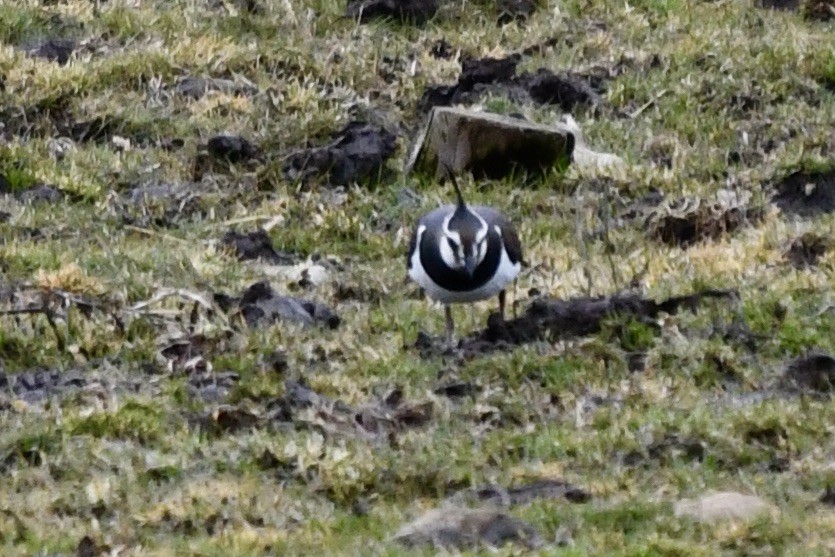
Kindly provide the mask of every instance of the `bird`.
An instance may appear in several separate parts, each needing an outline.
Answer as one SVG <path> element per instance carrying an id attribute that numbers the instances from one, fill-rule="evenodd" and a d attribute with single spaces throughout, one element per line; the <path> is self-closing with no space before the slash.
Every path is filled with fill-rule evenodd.
<path id="1" fill-rule="evenodd" d="M 500 211 L 491 207 L 467 204 L 451 170 L 448 175 L 453 185 L 457 202 L 440 207 L 422 216 L 414 226 L 408 250 L 407 263 L 408 275 L 429 298 L 444 305 L 445 313 L 445 338 L 448 346 L 453 346 L 455 328 L 451 305 L 477 302 L 498 296 L 500 319 L 505 320 L 506 286 L 516 279 L 525 262 L 519 237 L 511 221 Z"/>

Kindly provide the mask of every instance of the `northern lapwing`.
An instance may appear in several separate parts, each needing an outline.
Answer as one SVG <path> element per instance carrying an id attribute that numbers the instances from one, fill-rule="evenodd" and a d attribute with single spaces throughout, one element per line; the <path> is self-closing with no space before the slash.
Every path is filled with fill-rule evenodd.
<path id="1" fill-rule="evenodd" d="M 415 226 L 409 247 L 407 263 L 408 274 L 430 298 L 445 305 L 446 341 L 451 347 L 455 328 L 450 304 L 471 303 L 498 295 L 500 318 L 504 319 L 507 285 L 517 277 L 523 264 L 522 248 L 516 231 L 511 222 L 500 211 L 484 206 L 470 206 L 466 204 L 454 176 L 449 172 L 457 198 L 457 204 L 440 207 L 423 216 Z"/>

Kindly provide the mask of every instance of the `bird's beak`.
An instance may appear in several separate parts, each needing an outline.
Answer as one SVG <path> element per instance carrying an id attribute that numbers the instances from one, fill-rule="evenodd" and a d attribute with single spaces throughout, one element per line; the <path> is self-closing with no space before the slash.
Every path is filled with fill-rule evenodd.
<path id="1" fill-rule="evenodd" d="M 478 264 L 475 258 L 471 256 L 465 257 L 465 270 L 468 275 L 471 279 L 473 275 L 478 265 Z"/>

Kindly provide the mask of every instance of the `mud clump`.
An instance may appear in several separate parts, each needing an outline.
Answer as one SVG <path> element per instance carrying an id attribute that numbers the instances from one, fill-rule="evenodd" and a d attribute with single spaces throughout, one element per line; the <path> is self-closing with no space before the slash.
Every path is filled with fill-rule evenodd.
<path id="1" fill-rule="evenodd" d="M 342 186 L 357 182 L 370 181 L 383 170 L 386 162 L 396 151 L 396 136 L 380 126 L 359 122 L 351 122 L 334 136 L 333 141 L 327 145 L 298 151 L 290 155 L 282 169 L 287 179 L 305 181 L 317 176 L 328 176 L 328 182 L 335 186 Z"/>
<path id="2" fill-rule="evenodd" d="M 431 19 L 437 11 L 438 7 L 436 0 L 349 0 L 346 9 L 346 16 L 354 19 L 358 19 L 360 23 L 368 23 L 375 20 L 388 19 L 408 24 L 422 25 Z"/>
<path id="3" fill-rule="evenodd" d="M 447 60 L 451 58 L 455 54 L 455 50 L 450 43 L 444 39 L 440 39 L 435 41 L 430 49 L 430 54 L 433 58 Z"/>
<path id="4" fill-rule="evenodd" d="M 246 139 L 238 135 L 219 135 L 209 139 L 207 143 L 207 149 L 209 154 L 218 159 L 227 161 L 231 163 L 237 163 L 251 160 L 259 155 L 260 150 Z"/>
<path id="5" fill-rule="evenodd" d="M 808 0 L 803 3 L 801 10 L 803 17 L 808 20 L 815 20 L 825 22 L 835 19 L 835 0 Z"/>
<path id="6" fill-rule="evenodd" d="M 55 38 L 50 38 L 24 49 L 30 56 L 41 58 L 58 63 L 60 65 L 66 65 L 69 61 L 71 56 L 78 46 L 75 41 L 71 39 Z"/>
<path id="7" fill-rule="evenodd" d="M 801 389 L 824 393 L 835 393 L 835 358 L 828 354 L 820 353 L 797 358 L 787 363 L 785 371 L 785 378 L 791 385 Z"/>
<path id="8" fill-rule="evenodd" d="M 794 267 L 800 269 L 812 267 L 816 265 L 821 257 L 825 255 L 832 247 L 832 242 L 829 238 L 813 233 L 807 233 L 795 239 L 784 254 L 784 258 L 790 262 Z"/>
<path id="9" fill-rule="evenodd" d="M 602 97 L 591 88 L 588 82 L 576 75 L 564 72 L 555 73 L 547 69 L 541 68 L 535 74 L 520 76 L 520 80 L 525 86 L 532 99 L 539 104 L 559 105 L 564 112 L 572 112 L 578 107 L 602 104 Z"/>
<path id="10" fill-rule="evenodd" d="M 501 0 L 498 5 L 499 11 L 499 15 L 497 19 L 497 24 L 502 25 L 514 22 L 523 23 L 534 14 L 538 8 L 538 3 L 534 0 Z"/>
<path id="11" fill-rule="evenodd" d="M 435 106 L 448 106 L 458 104 L 472 104 L 488 93 L 500 94 L 517 103 L 524 104 L 559 105 L 567 113 L 584 106 L 596 106 L 603 103 L 602 97 L 591 85 L 586 77 L 568 72 L 555 72 L 542 67 L 533 74 L 525 73 L 516 76 L 516 69 L 523 55 L 518 52 L 504 58 L 496 58 L 466 59 L 462 60 L 462 70 L 456 83 L 448 85 L 436 84 L 427 86 L 418 103 L 418 111 L 427 112 Z"/>
<path id="12" fill-rule="evenodd" d="M 497 313 L 491 314 L 485 329 L 474 335 L 460 340 L 455 352 L 466 359 L 473 358 L 500 350 L 510 350 L 514 346 L 540 341 L 553 341 L 590 335 L 599 332 L 605 319 L 612 316 L 650 321 L 663 312 L 673 314 L 683 308 L 695 311 L 704 299 L 736 299 L 738 295 L 735 291 L 723 290 L 707 290 L 702 292 L 670 298 L 660 302 L 630 294 L 607 297 L 585 297 L 568 300 L 537 298 L 530 303 L 524 315 L 504 322 Z M 442 341 L 420 333 L 415 345 L 423 358 L 446 354 L 448 350 Z"/>
<path id="13" fill-rule="evenodd" d="M 777 11 L 796 11 L 800 5 L 800 0 L 758 0 L 757 6 L 764 9 L 769 9 Z"/>
<path id="14" fill-rule="evenodd" d="M 517 66 L 521 59 L 521 55 L 514 54 L 505 58 L 493 58 L 489 57 L 478 59 L 468 59 L 462 60 L 462 70 L 459 76 L 457 84 L 459 90 L 466 91 L 471 91 L 476 84 L 485 84 L 510 81 L 515 75 Z"/>
<path id="15" fill-rule="evenodd" d="M 835 506 L 835 487 L 828 485 L 819 500 L 822 503 L 831 506 Z"/>
<path id="16" fill-rule="evenodd" d="M 220 242 L 233 250 L 238 260 L 242 261 L 259 259 L 279 265 L 292 265 L 296 259 L 293 255 L 277 251 L 273 245 L 268 233 L 262 228 L 250 233 L 241 233 L 231 230 L 226 232 Z"/>
<path id="17" fill-rule="evenodd" d="M 775 194 L 771 201 L 785 213 L 803 217 L 811 217 L 835 211 L 835 169 L 821 172 L 794 172 L 774 185 Z"/>

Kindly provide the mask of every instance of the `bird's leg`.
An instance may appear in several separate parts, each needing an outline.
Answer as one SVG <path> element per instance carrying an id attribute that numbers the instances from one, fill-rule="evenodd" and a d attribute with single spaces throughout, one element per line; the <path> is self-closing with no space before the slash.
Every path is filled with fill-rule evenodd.
<path id="1" fill-rule="evenodd" d="M 506 295 L 506 290 L 501 290 L 498 295 L 499 303 L 499 312 L 502 323 L 505 321 L 505 317 Z"/>
<path id="2" fill-rule="evenodd" d="M 446 335 L 445 339 L 447 344 L 449 348 L 453 348 L 454 332 L 454 323 L 452 314 L 452 310 L 450 305 L 445 305 L 445 320 L 446 324 L 445 331 Z"/>

